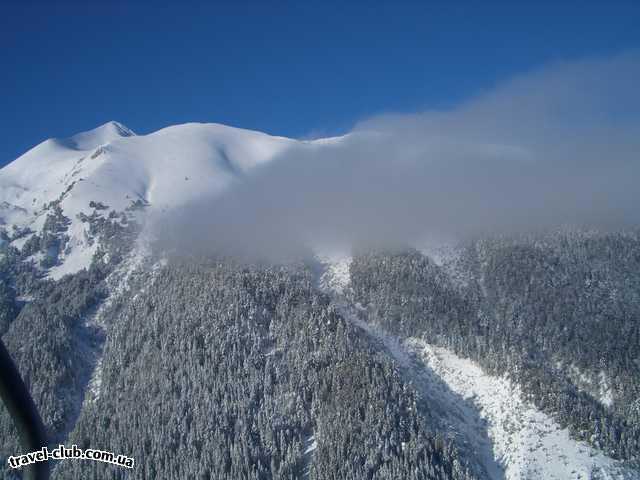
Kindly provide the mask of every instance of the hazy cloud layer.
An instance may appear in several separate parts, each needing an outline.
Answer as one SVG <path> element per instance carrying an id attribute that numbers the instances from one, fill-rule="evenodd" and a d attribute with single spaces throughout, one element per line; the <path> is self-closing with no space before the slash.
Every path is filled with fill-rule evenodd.
<path id="1" fill-rule="evenodd" d="M 221 196 L 204 200 L 180 213 L 160 227 L 164 237 L 180 241 L 179 248 L 234 248 L 266 254 L 284 254 L 304 245 L 332 245 L 413 243 L 426 235 L 459 236 L 483 232 L 531 230 L 569 224 L 605 227 L 640 225 L 640 92 L 640 54 L 634 52 L 614 57 L 556 64 L 516 77 L 450 111 L 421 113 L 412 115 L 382 115 L 360 123 L 342 142 L 311 148 L 304 145 L 285 154 Z"/>

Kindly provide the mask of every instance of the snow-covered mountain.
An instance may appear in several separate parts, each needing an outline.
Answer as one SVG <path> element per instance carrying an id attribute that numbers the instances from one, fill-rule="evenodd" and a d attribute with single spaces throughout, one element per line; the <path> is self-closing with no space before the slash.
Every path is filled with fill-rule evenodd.
<path id="1" fill-rule="evenodd" d="M 141 460 L 152 451 L 165 452 L 170 437 L 148 415 L 148 404 L 169 413 L 188 437 L 180 447 L 201 446 L 170 459 L 162 472 L 139 470 L 137 478 L 175 478 L 176 468 L 185 468 L 182 477 L 237 478 L 240 471 L 255 473 L 255 460 L 226 452 L 232 430 L 236 444 L 253 445 L 246 450 L 279 459 L 259 467 L 276 477 L 313 478 L 409 478 L 407 471 L 418 472 L 411 478 L 526 480 L 547 479 L 636 479 L 640 402 L 637 396 L 637 333 L 640 235 L 563 233 L 521 238 L 489 238 L 458 245 L 439 237 L 426 238 L 414 251 L 346 252 L 319 240 L 312 246 L 318 258 L 307 263 L 277 267 L 235 265 L 234 261 L 188 266 L 145 249 L 142 228 L 170 212 L 229 191 L 242 194 L 254 185 L 248 177 L 277 165 L 287 170 L 288 151 L 318 153 L 345 143 L 342 137 L 304 142 L 216 124 L 184 124 L 141 136 L 115 121 L 65 139 L 46 140 L 0 170 L 0 247 L 0 268 L 0 331 L 32 384 L 53 438 L 67 444 L 96 433 L 95 446 L 119 448 L 133 437 L 137 446 L 154 439 L 154 449 L 132 452 Z M 228 418 L 256 424 L 247 429 L 227 428 L 209 413 L 220 406 L 247 409 Z M 56 471 L 60 478 L 87 478 L 84 470 L 69 463 Z M 214 469 L 226 458 L 236 462 L 234 477 Z M 237 388 L 237 368 L 251 369 L 243 388 Z M 109 421 L 110 412 L 127 412 L 121 427 Z M 196 428 L 184 427 L 185 411 L 194 415 Z M 0 430 L 8 433 L 9 418 L 0 416 Z M 277 432 L 283 427 L 296 434 L 285 439 Z M 260 402 L 245 395 L 265 391 Z M 224 208 L 225 202 L 207 203 L 207 208 Z M 42 273 L 58 282 L 41 282 Z M 193 410 L 191 403 L 210 407 Z M 231 399 L 210 405 L 211 399 Z M 180 389 L 172 381 L 182 378 Z"/>
<path id="2" fill-rule="evenodd" d="M 33 234 L 42 232 L 48 216 L 58 212 L 64 220 L 64 241 L 49 268 L 49 275 L 56 278 L 88 266 L 97 245 L 90 236 L 90 216 L 107 218 L 126 211 L 131 217 L 182 206 L 204 195 L 213 195 L 232 185 L 234 181 L 293 146 L 321 146 L 328 140 L 302 141 L 216 124 L 187 124 L 168 127 L 147 135 L 138 135 L 120 123 L 112 121 L 92 130 L 63 139 L 46 140 L 0 170 L 0 225 L 5 231 L 5 240 L 21 249 Z"/>

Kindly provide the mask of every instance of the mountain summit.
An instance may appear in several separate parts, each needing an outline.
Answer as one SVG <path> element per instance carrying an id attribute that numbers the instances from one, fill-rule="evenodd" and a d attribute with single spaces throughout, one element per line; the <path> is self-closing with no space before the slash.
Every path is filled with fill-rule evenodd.
<path id="1" fill-rule="evenodd" d="M 65 140 L 62 140 L 61 143 L 69 145 L 78 150 L 87 150 L 111 142 L 120 138 L 133 136 L 137 135 L 131 129 L 116 121 L 110 121 L 89 131 L 79 133 Z"/>
<path id="2" fill-rule="evenodd" d="M 301 141 L 218 124 L 191 123 L 167 127 L 147 135 L 137 135 L 129 128 L 114 120 L 94 129 L 63 139 L 51 139 L 43 142 L 0 170 L 0 223 L 4 230 L 4 239 L 20 249 L 35 234 L 41 234 L 51 214 L 64 220 L 64 239 L 50 264 L 49 274 L 55 278 L 88 266 L 96 247 L 91 237 L 88 218 L 106 218 L 127 211 L 146 217 L 146 212 L 159 212 L 183 206 L 199 198 L 218 194 L 258 165 L 266 163 L 293 146 L 305 148 L 324 145 L 324 141 Z"/>

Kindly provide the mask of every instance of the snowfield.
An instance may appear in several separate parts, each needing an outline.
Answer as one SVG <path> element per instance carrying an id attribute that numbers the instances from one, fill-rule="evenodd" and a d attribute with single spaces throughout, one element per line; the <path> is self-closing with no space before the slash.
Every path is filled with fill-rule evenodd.
<path id="1" fill-rule="evenodd" d="M 89 238 L 87 224 L 78 219 L 80 215 L 97 215 L 105 218 L 113 212 L 121 212 L 135 207 L 142 223 L 148 218 L 160 218 L 168 210 L 181 207 L 195 200 L 215 196 L 255 169 L 292 147 L 316 148 L 341 142 L 341 137 L 308 141 L 302 141 L 216 124 L 188 124 L 171 126 L 147 135 L 138 135 L 118 122 L 109 122 L 97 128 L 63 139 L 46 140 L 0 170 L 0 226 L 10 233 L 28 228 L 31 233 L 13 238 L 12 245 L 21 249 L 32 234 L 41 232 L 47 216 L 52 212 L 51 202 L 56 202 L 70 222 L 66 233 L 69 238 L 55 265 L 48 270 L 49 277 L 56 279 L 89 266 L 97 246 Z"/>
<path id="2" fill-rule="evenodd" d="M 432 370 L 445 382 L 450 389 L 459 395 L 462 401 L 469 402 L 477 408 L 480 415 L 487 423 L 487 431 L 493 445 L 495 458 L 504 468 L 506 480 L 544 479 L 553 480 L 588 479 L 627 479 L 638 478 L 634 473 L 626 471 L 620 464 L 585 443 L 572 440 L 567 429 L 562 429 L 554 420 L 525 401 L 519 388 L 507 379 L 488 375 L 473 361 L 461 358 L 446 349 L 433 346 L 419 339 L 410 339 L 404 345 L 419 357 L 426 367 Z"/>
<path id="3" fill-rule="evenodd" d="M 345 288 L 348 286 L 350 278 L 349 269 L 352 257 L 344 253 L 334 252 L 328 253 L 320 251 L 315 255 L 321 269 L 318 280 L 318 286 L 324 291 L 342 294 Z"/>

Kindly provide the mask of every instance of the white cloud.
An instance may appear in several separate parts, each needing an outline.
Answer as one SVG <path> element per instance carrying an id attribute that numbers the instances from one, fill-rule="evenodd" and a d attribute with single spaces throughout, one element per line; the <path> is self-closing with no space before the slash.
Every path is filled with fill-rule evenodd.
<path id="1" fill-rule="evenodd" d="M 361 122 L 346 139 L 315 149 L 292 149 L 227 194 L 189 207 L 189 215 L 177 215 L 170 230 L 178 232 L 184 247 L 231 247 L 268 254 L 289 252 L 303 245 L 329 243 L 348 245 L 356 243 L 411 243 L 428 234 L 465 235 L 485 231 L 529 230 L 571 224 L 608 228 L 640 224 L 640 200 L 640 54 L 633 52 L 618 56 L 557 64 L 515 77 L 492 90 L 449 111 L 436 111 L 410 115 L 383 115 Z"/>

